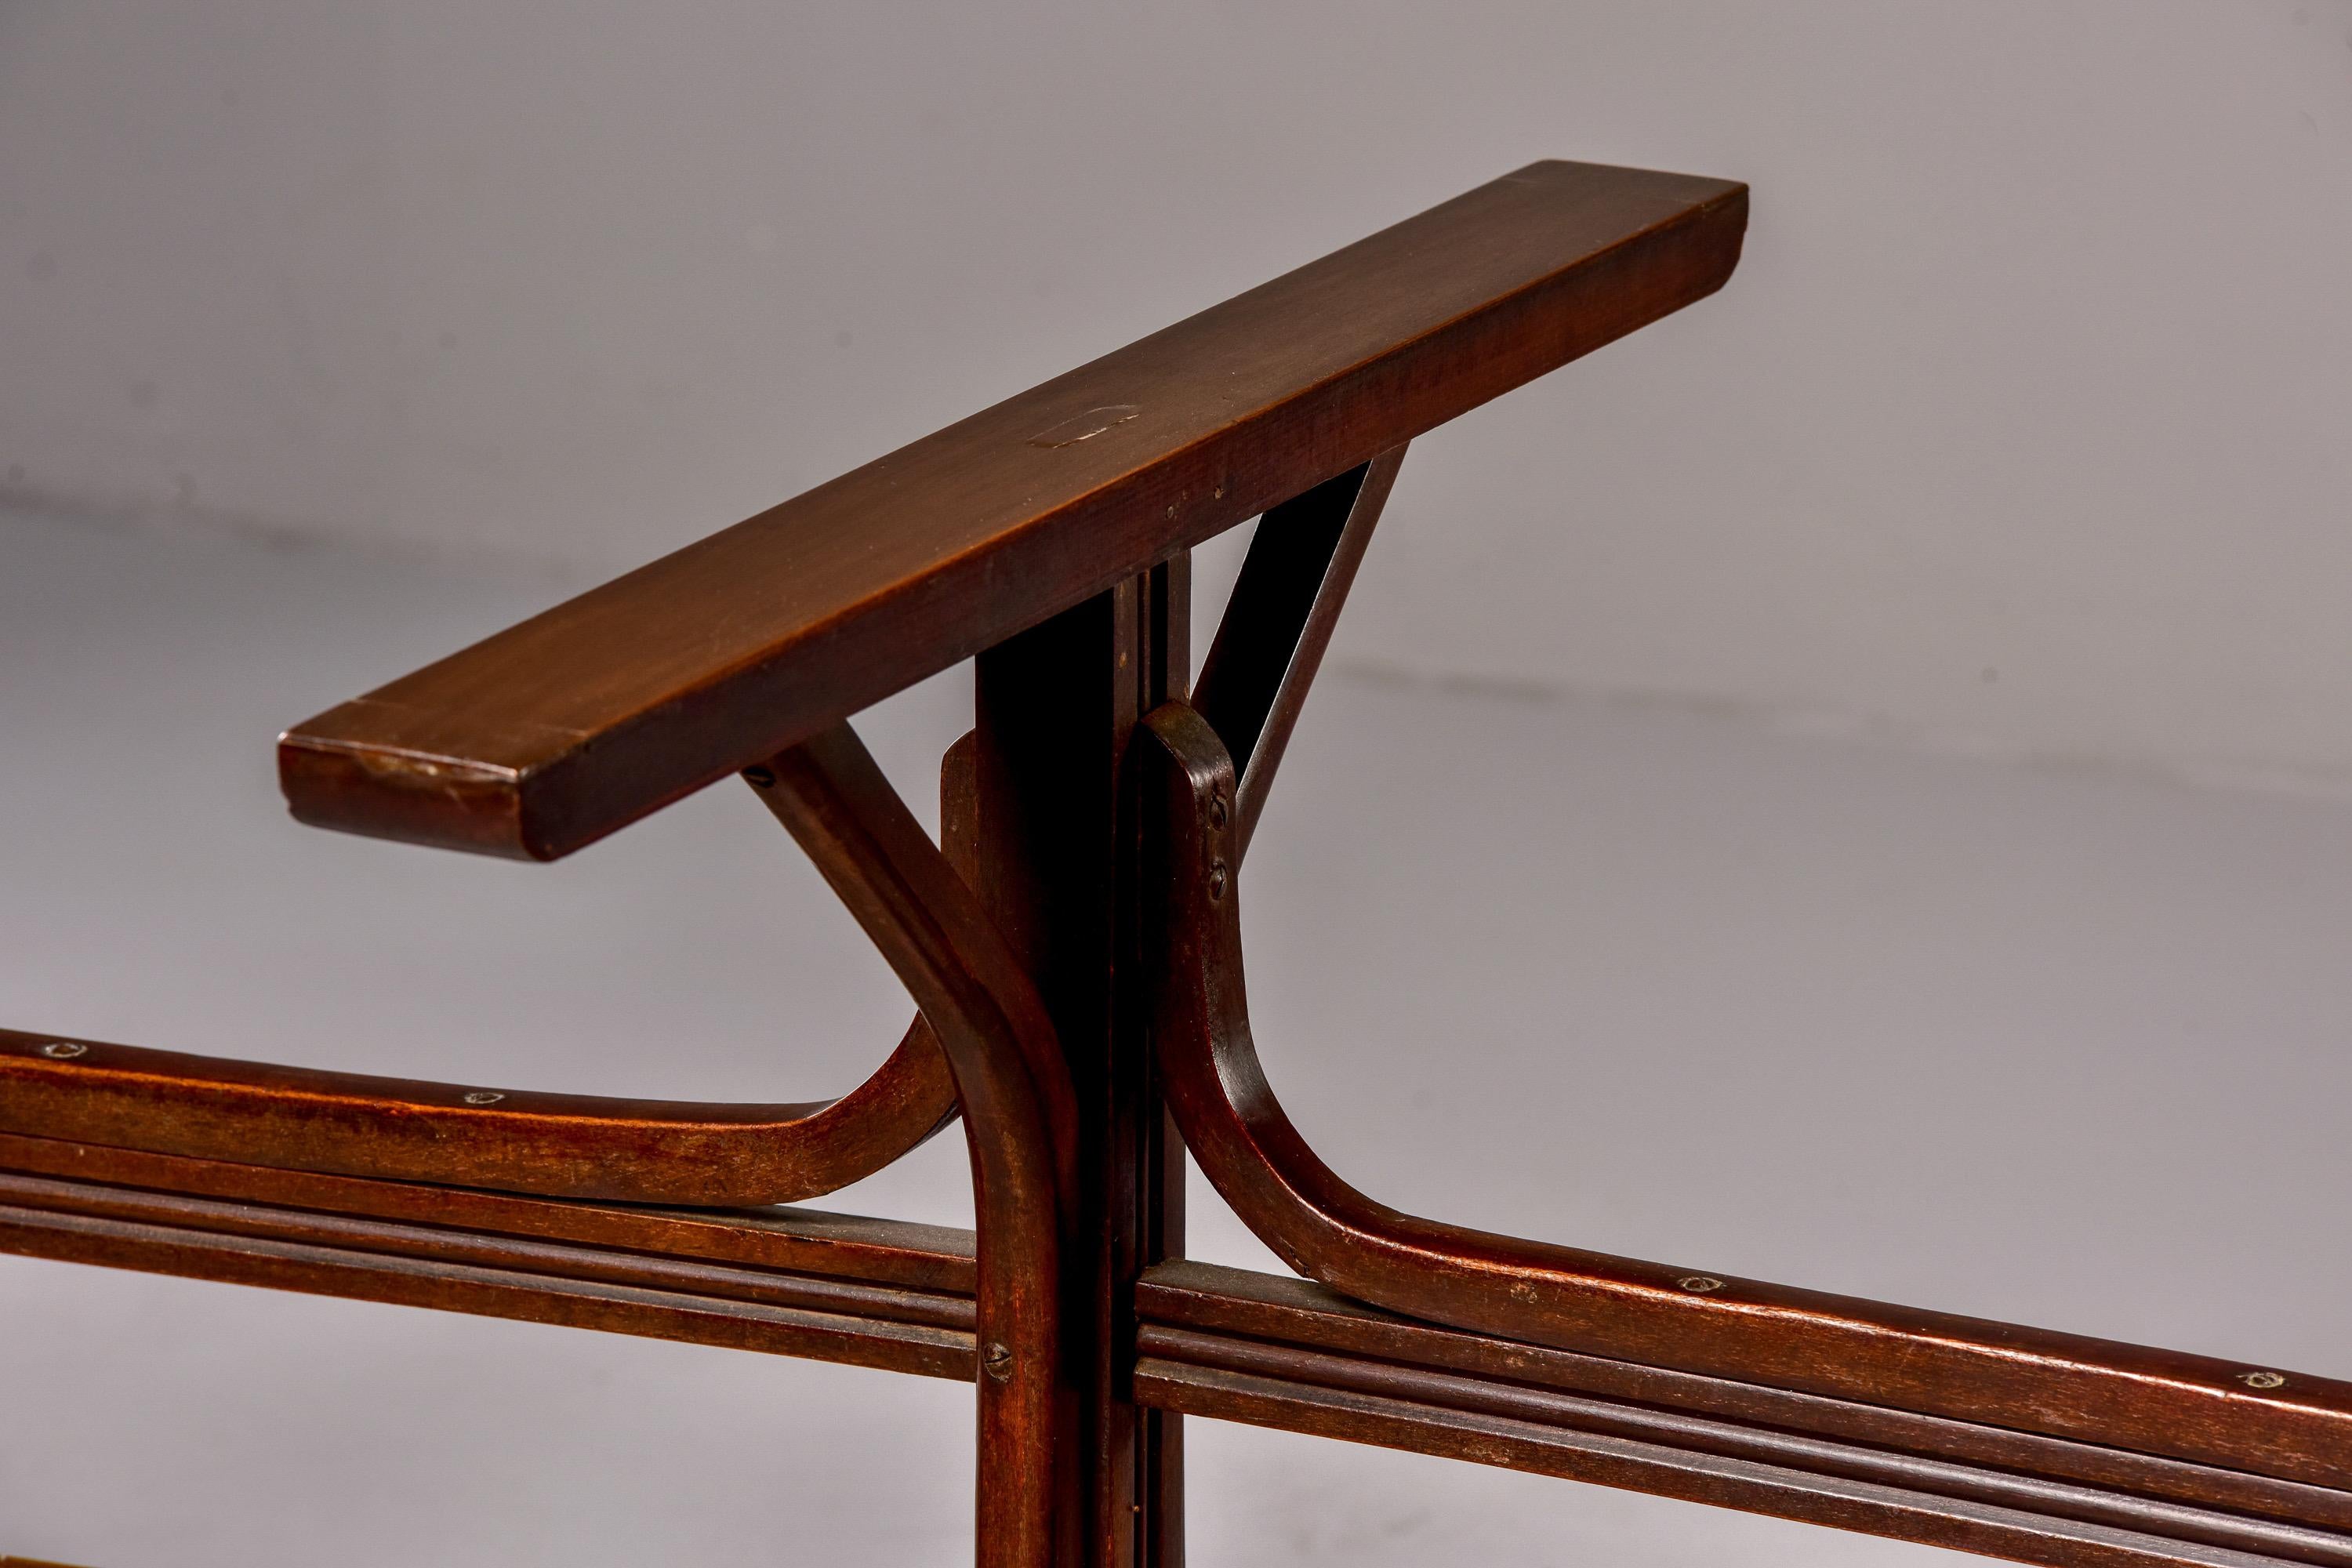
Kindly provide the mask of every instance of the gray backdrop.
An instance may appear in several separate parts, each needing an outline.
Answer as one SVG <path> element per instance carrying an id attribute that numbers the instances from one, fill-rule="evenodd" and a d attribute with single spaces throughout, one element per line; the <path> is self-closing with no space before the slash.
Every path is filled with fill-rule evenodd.
<path id="1" fill-rule="evenodd" d="M 1308 1136 L 1378 1197 L 1428 1213 L 1655 1258 L 2345 1375 L 2352 1147 L 2352 634 L 2343 613 L 2352 379 L 2352 4 L 1926 4 L 805 5 L 0 4 L 0 1022 L 186 1049 L 579 1091 L 788 1099 L 854 1081 L 903 1022 L 905 1002 L 806 868 L 740 789 L 709 792 L 557 868 L 512 867 L 296 829 L 274 799 L 274 731 L 592 582 L 1533 156 L 1590 157 L 1748 178 L 1758 192 L 1748 258 L 1724 295 L 1422 442 L 1408 465 L 1245 879 L 1254 999 L 1271 1072 Z M 950 1386 L 695 1349 L 0 1259 L 0 1549 L 111 1567 L 954 1561 L 968 1552 L 968 1400 Z M 1931 1552 L 1523 1477 L 1194 1423 L 1200 1563 L 1927 1563 Z M 967 695 L 953 673 L 863 721 L 914 801 Z M 952 1138 L 837 1201 L 849 1209 L 964 1222 Z M 1265 1252 L 1198 1191 L 1193 1251 L 1265 1268 Z M 1207 552 L 1203 615 L 1235 555 Z"/>
<path id="2" fill-rule="evenodd" d="M 2066 757 L 2352 795 L 2347 482 L 2352 480 L 2352 0 L 984 0 L 961 5 L 383 0 L 6 0 L 0 16 L 0 476 L 16 494 L 77 510 L 232 519 L 431 548 L 629 566 L 1467 186 L 1541 155 L 1619 162 L 1748 179 L 1758 193 L 1748 260 L 1722 297 L 1426 443 L 1402 477 L 1391 569 L 1366 581 L 1344 657 L 1591 691 L 1724 701 L 1813 726 L 1870 726 L 1943 747 Z"/>

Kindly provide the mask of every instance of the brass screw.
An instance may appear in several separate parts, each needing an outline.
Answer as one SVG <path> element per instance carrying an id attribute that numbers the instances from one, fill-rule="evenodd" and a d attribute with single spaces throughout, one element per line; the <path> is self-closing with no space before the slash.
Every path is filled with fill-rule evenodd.
<path id="1" fill-rule="evenodd" d="M 773 786 L 778 780 L 774 772 L 764 764 L 755 764 L 742 770 L 742 777 L 754 787 L 765 789 Z"/>
<path id="2" fill-rule="evenodd" d="M 1709 1293 L 1723 1288 L 1725 1281 L 1714 1277 L 1697 1274 L 1682 1277 L 1676 1282 L 1677 1286 L 1684 1290 L 1698 1294 Z"/>
<path id="3" fill-rule="evenodd" d="M 993 1380 L 1002 1383 L 1009 1380 L 1013 1363 L 1012 1352 L 1003 1343 L 992 1342 L 986 1348 L 982 1360 L 982 1367 L 987 1375 Z"/>
<path id="4" fill-rule="evenodd" d="M 1223 900 L 1231 880 L 1229 868 L 1222 859 L 1213 864 L 1208 876 L 1208 890 L 1212 900 Z"/>
<path id="5" fill-rule="evenodd" d="M 480 1090 L 468 1092 L 463 1096 L 464 1103 L 473 1106 L 486 1106 L 499 1102 L 506 1097 L 503 1092 L 498 1091 Z"/>
<path id="6" fill-rule="evenodd" d="M 50 1058 L 63 1060 L 79 1058 L 86 1054 L 89 1048 L 86 1045 L 76 1042 L 52 1041 L 39 1047 L 40 1054 Z"/>
<path id="7" fill-rule="evenodd" d="M 2250 1387 L 2260 1390 L 2274 1389 L 2283 1386 L 2286 1381 L 2284 1375 L 2273 1371 L 2254 1371 L 2239 1374 L 2239 1380 Z"/>
<path id="8" fill-rule="evenodd" d="M 1225 797 L 1222 794 L 1213 795 L 1209 809 L 1210 821 L 1213 827 L 1222 828 L 1226 826 L 1229 816 L 1229 810 Z"/>

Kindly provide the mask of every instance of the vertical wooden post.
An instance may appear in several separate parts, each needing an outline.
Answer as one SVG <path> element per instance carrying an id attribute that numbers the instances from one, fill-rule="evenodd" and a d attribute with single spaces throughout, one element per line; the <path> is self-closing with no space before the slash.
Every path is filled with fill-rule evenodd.
<path id="1" fill-rule="evenodd" d="M 1132 1280 L 1145 1265 L 1181 1252 L 1183 1157 L 1160 1100 L 1140 1008 L 1127 996 L 1138 931 L 1136 815 L 1121 795 L 1122 763 L 1141 715 L 1184 689 L 1189 674 L 1189 560 L 1181 555 L 982 654 L 977 662 L 976 721 L 982 897 L 1040 988 L 1067 1058 L 1079 1105 L 1079 1217 L 1065 1252 L 1068 1378 L 1079 1403 L 1081 1449 L 1060 1555 L 1067 1568 L 1180 1568 L 1181 1558 L 1181 1417 L 1136 1408 L 1129 1397 Z"/>

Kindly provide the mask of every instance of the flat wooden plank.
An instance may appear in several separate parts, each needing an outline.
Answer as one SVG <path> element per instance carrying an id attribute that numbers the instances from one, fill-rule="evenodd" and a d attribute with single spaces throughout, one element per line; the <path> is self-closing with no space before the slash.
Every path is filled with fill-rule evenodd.
<path id="1" fill-rule="evenodd" d="M 1728 181 L 1550 161 L 1530 165 L 1043 384 L 293 729 L 279 744 L 281 783 L 295 816 L 316 826 L 503 855 L 552 859 L 738 770 L 1320 482 L 1717 289 L 1737 264 L 1746 220 L 1747 188 Z"/>

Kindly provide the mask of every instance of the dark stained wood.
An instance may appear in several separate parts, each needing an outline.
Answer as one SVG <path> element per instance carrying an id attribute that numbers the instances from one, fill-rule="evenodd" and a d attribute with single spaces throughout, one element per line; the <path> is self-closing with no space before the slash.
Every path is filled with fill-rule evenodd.
<path id="1" fill-rule="evenodd" d="M 631 1285 L 969 1331 L 974 1322 L 971 1296 L 782 1270 L 753 1268 L 604 1248 L 341 1216 L 0 1173 L 0 1201 L 21 1208 L 205 1231 L 217 1236 L 306 1243 L 431 1262 L 467 1264 L 525 1273 L 555 1275 L 576 1282 Z"/>
<path id="2" fill-rule="evenodd" d="M 1712 1459 L 1747 1461 L 1834 1482 L 1858 1481 L 1906 1493 L 1906 1510 L 1852 1521 L 1868 1532 L 1933 1540 L 1918 1529 L 1922 1514 L 1944 1525 L 1975 1519 L 1979 1504 L 2030 1514 L 2042 1527 L 2080 1525 L 2159 1538 L 2169 1552 L 2187 1545 L 2337 1568 L 2352 1563 L 2352 1536 L 1990 1469 L 1895 1454 L 1797 1435 L 1454 1374 L 1147 1328 L 1139 1338 L 1146 1361 L 1276 1380 L 1339 1395 L 1360 1395 L 1444 1411 L 1450 1416 L 1490 1417 L 1580 1434 L 1627 1439 L 1703 1466 Z"/>
<path id="3" fill-rule="evenodd" d="M 1538 163 L 1493 182 L 983 412 L 287 732 L 279 750 L 281 783 L 296 816 L 318 826 L 512 856 L 554 858 L 724 776 L 1528 381 L 1715 291 L 1737 264 L 1746 218 L 1746 187 L 1722 181 L 1570 163 Z"/>
<path id="4" fill-rule="evenodd" d="M 1205 664 L 1192 703 L 1223 741 L 1238 774 L 1231 839 L 1235 869 L 1244 857 L 1276 772 L 1405 453 L 1400 446 L 1270 511 L 1258 526 Z"/>
<path id="5" fill-rule="evenodd" d="M 1166 819 L 1167 924 L 1156 947 L 1165 963 L 1155 1034 L 1170 1104 L 1202 1171 L 1251 1228 L 1293 1268 L 1350 1296 L 1414 1316 L 1526 1341 L 1685 1371 L 2087 1441 L 2335 1489 L 2352 1487 L 2352 1384 L 1889 1305 L 1501 1237 L 1412 1217 L 1368 1198 L 1328 1169 L 1297 1134 L 1267 1085 L 1251 1037 L 1241 960 L 1231 760 L 1205 720 L 1174 702 L 1146 718 L 1155 792 Z"/>
<path id="6" fill-rule="evenodd" d="M 1235 1370 L 1261 1370 L 1369 1389 L 1398 1367 L 1445 1375 L 1449 1400 L 1488 1410 L 1558 1409 L 1604 1430 L 1624 1411 L 1660 1440 L 1753 1453 L 1756 1433 L 1784 1459 L 1859 1479 L 1885 1478 L 1887 1461 L 1903 1457 L 1930 1463 L 1905 1473 L 1979 1499 L 2017 1483 L 2055 1483 L 2060 1490 L 2043 1494 L 2111 1522 L 2149 1519 L 2147 1503 L 2194 1504 L 2180 1519 L 2210 1544 L 2255 1540 L 2242 1531 L 2252 1521 L 2306 1529 L 2262 1538 L 2337 1553 L 2314 1560 L 2338 1562 L 2352 1545 L 2352 1493 L 2094 1445 L 1577 1352 L 1430 1323 L 1367 1306 L 1311 1282 L 1181 1260 L 1149 1269 L 1136 1289 L 1141 1347 L 1150 1354 Z M 1592 1405 L 1501 1405 L 1530 1388 L 1590 1396 Z M 1644 1413 L 1683 1412 L 1708 1418 L 1687 1427 L 1652 1424 Z"/>
<path id="7" fill-rule="evenodd" d="M 1274 773 L 1409 438 L 1718 288 L 1738 259 L 1747 194 L 1730 183 L 1546 163 L 1522 170 L 969 419 L 288 733 L 279 761 L 295 814 L 323 826 L 509 855 L 553 858 L 737 769 L 811 856 L 913 994 L 921 1016 L 874 1080 L 831 1104 L 726 1107 L 593 1100 L 325 1074 L 0 1031 L 0 1250 L 962 1377 L 977 1389 L 979 1557 L 1001 1568 L 1181 1568 L 1182 1412 L 1385 1444 L 2053 1565 L 2352 1566 L 2352 1384 L 1632 1261 L 1431 1223 L 1373 1203 L 1321 1164 L 1274 1100 L 1249 1036 L 1236 877 Z M 942 845 L 931 846 L 845 725 L 849 713 L 968 655 L 979 655 L 977 723 L 943 767 Z M 961 1109 L 971 1157 L 977 1235 L 750 1204 L 827 1191 L 902 1153 Z M 1181 1128 L 1204 1170 L 1245 1221 L 1315 1284 L 1184 1263 Z M 1266 511 L 1192 707 L 1185 701 L 1190 545 Z"/>
<path id="8" fill-rule="evenodd" d="M 638 1203 L 737 1206 L 789 1203 L 830 1193 L 880 1170 L 931 1136 L 955 1114 L 954 1085 L 929 1024 L 919 1016 L 880 1068 L 844 1099 L 799 1104 L 730 1104 L 636 1100 L 428 1082 L 253 1063 L 0 1029 L 0 1131 L 320 1173 Z M 977 874 L 977 792 L 972 736 L 951 746 L 941 766 L 942 849 L 968 879 Z"/>
<path id="9" fill-rule="evenodd" d="M 2041 1562 L 2228 1562 L 2181 1545 L 2244 1551 L 2244 1560 L 2342 1564 L 2352 1552 L 2352 1494 L 1618 1362 L 1438 1327 L 1360 1305 L 1309 1283 L 1189 1262 L 1150 1268 L 1133 1290 L 1140 1345 L 1132 1388 L 1146 1404 L 1653 1489 Z M 0 1176 L 0 1249 L 222 1279 L 632 1332 L 955 1377 L 972 1376 L 969 1236 L 800 1211 L 782 1223 L 803 1238 L 863 1237 L 846 1259 L 822 1244 L 805 1253 L 840 1272 L 731 1267 L 631 1248 L 519 1242 L 440 1225 L 358 1222 L 281 1205 L 218 1202 L 86 1182 Z M 334 1187 L 395 1185 L 262 1171 L 257 1177 Z M 604 1209 L 488 1195 L 498 1208 Z M 965 1281 L 963 1289 L 904 1286 L 909 1273 Z M 2168 1542 L 2116 1556 L 2118 1534 Z M 11 1140 L 0 1156 L 19 1166 L 34 1140 Z M 1622 1450 L 1595 1437 L 1643 1444 L 1632 1461 Z"/>
<path id="10" fill-rule="evenodd" d="M 0 1170 L 259 1206 L 271 1212 L 271 1235 L 294 1213 L 379 1218 L 413 1224 L 900 1286 L 969 1297 L 973 1291 L 974 1257 L 971 1233 L 950 1228 L 780 1206 L 757 1210 L 677 1209 L 546 1199 L 414 1183 L 355 1178 L 155 1154 L 68 1142 L 0 1135 Z"/>
<path id="11" fill-rule="evenodd" d="M 1108 1385 L 1104 1393 L 1115 1433 L 1123 1422 L 1131 1433 L 1132 1568 L 1183 1568 L 1186 1555 L 1182 1416 L 1139 1403 L 1132 1390 L 1137 1312 L 1132 1292 L 1142 1270 L 1184 1254 L 1189 1160 L 1162 1092 L 1150 1037 L 1152 999 L 1148 979 L 1157 970 L 1145 951 L 1158 922 L 1150 910 L 1160 894 L 1142 874 L 1150 854 L 1122 748 L 1120 787 L 1120 864 L 1114 1037 L 1108 1078 L 1113 1173 L 1121 1184 L 1123 1209 L 1110 1236 L 1108 1275 L 1100 1282 L 1110 1310 Z M 1139 700 L 1144 711 L 1182 696 L 1191 671 L 1192 563 L 1188 553 L 1160 564 L 1145 582 L 1139 641 L 1145 663 Z M 1103 1556 L 1113 1564 L 1122 1561 L 1116 1550 Z"/>
<path id="12" fill-rule="evenodd" d="M 1564 1423 L 1496 1415 L 1444 1404 L 1145 1357 L 1135 1373 L 1139 1397 L 1186 1413 L 1448 1457 L 2059 1568 L 2242 1568 L 2315 1559 L 2254 1552 L 1741 1458 L 1585 1430 Z"/>
<path id="13" fill-rule="evenodd" d="M 679 1205 L 748 1205 L 794 1201 L 828 1193 L 884 1167 L 933 1133 L 954 1107 L 943 1064 L 928 1028 L 917 1027 L 860 1089 L 843 1100 L 794 1105 L 708 1104 L 625 1100 L 444 1084 L 228 1060 L 57 1036 L 0 1030 L 0 1130 L 129 1148 L 327 1173 L 488 1187 L 548 1195 Z"/>
<path id="14" fill-rule="evenodd" d="M 1124 1376 L 1132 1352 L 1129 1290 L 1137 1270 L 1181 1245 L 1181 1155 L 1168 1146 L 1139 1007 L 1118 989 L 1139 924 L 1134 910 L 1134 816 L 1120 809 L 1124 750 L 1140 715 L 1184 687 L 1190 562 L 1181 555 L 982 654 L 975 669 L 983 889 L 992 915 L 1037 983 L 1053 1017 L 1080 1109 L 1071 1271 L 1072 1373 L 1077 1383 L 1086 1504 L 1078 1558 L 1095 1568 L 1176 1568 L 1181 1562 L 1181 1439 L 1178 1417 L 1134 1406 Z"/>
<path id="15" fill-rule="evenodd" d="M 0 1251 L 206 1279 L 788 1354 L 965 1380 L 973 1375 L 972 1336 L 968 1330 L 831 1310 L 817 1310 L 677 1289 L 651 1289 L 594 1277 L 610 1259 L 600 1258 L 562 1273 L 483 1266 L 370 1248 L 328 1245 L 0 1202 Z M 555 1260 L 543 1253 L 533 1259 L 542 1269 Z"/>
<path id="16" fill-rule="evenodd" d="M 837 723 L 747 773 L 773 815 L 790 830 L 900 978 L 933 1030 L 953 1074 L 970 1148 L 978 1242 L 976 1289 L 979 1561 L 1008 1568 L 1075 1568 L 1083 1470 L 1079 1448 L 1080 1390 L 1071 1362 L 1068 1257 L 1076 1230 L 1077 1105 L 1052 1020 L 1026 971 L 967 883 L 927 837 L 846 724 Z"/>

